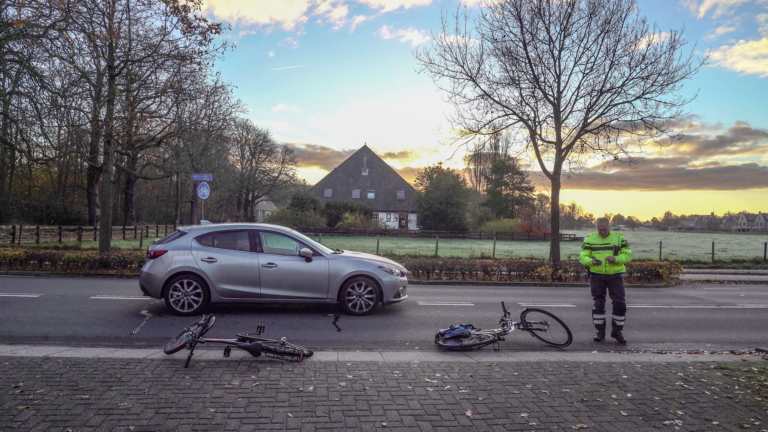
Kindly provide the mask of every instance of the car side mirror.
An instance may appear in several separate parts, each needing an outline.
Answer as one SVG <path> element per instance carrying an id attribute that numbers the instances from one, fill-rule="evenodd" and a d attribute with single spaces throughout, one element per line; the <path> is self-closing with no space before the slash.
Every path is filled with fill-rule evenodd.
<path id="1" fill-rule="evenodd" d="M 305 258 L 306 262 L 310 262 L 312 261 L 313 251 L 308 248 L 301 248 L 299 252 L 299 256 Z"/>

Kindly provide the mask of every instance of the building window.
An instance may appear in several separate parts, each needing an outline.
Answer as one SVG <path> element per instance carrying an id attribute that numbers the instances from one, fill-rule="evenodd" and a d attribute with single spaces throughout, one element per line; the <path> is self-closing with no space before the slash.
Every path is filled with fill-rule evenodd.
<path id="1" fill-rule="evenodd" d="M 324 198 L 328 198 L 332 197 L 332 189 L 324 189 L 324 192 L 323 196 Z"/>
<path id="2" fill-rule="evenodd" d="M 405 192 L 403 191 L 397 191 L 397 200 L 405 200 Z"/>
<path id="3" fill-rule="evenodd" d="M 367 195 L 367 199 L 375 199 L 375 191 L 373 190 L 368 190 Z"/>
<path id="4" fill-rule="evenodd" d="M 355 199 L 359 199 L 360 197 L 360 190 L 358 189 L 354 189 L 352 192 L 352 198 Z"/>
<path id="5" fill-rule="evenodd" d="M 372 216 L 373 221 L 374 220 L 378 220 L 379 218 L 379 214 L 374 212 Z"/>
<path id="6" fill-rule="evenodd" d="M 391 213 L 387 213 L 386 216 L 386 220 L 389 221 L 391 220 Z"/>

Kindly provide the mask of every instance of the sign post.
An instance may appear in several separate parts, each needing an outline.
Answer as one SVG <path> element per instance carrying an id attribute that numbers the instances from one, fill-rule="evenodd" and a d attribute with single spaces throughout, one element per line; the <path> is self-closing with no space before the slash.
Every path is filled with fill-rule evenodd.
<path id="1" fill-rule="evenodd" d="M 202 215 L 201 220 L 204 220 L 204 203 L 206 199 L 210 196 L 210 186 L 205 182 L 203 182 L 198 185 L 197 189 L 197 193 L 198 197 L 202 199 L 201 206 L 202 211 Z"/>

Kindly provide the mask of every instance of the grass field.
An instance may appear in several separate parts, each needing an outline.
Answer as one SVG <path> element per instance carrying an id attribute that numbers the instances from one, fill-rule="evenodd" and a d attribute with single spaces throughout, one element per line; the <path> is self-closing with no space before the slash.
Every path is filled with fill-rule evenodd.
<path id="1" fill-rule="evenodd" d="M 646 260 L 657 260 L 659 256 L 659 242 L 662 242 L 662 259 L 683 261 L 711 261 L 712 241 L 715 241 L 715 259 L 722 261 L 762 258 L 768 235 L 752 235 L 721 233 L 700 233 L 641 231 L 623 231 L 630 245 L 635 259 Z M 424 255 L 433 256 L 435 252 L 435 239 L 396 238 L 381 237 L 379 247 L 379 255 Z M 438 253 L 441 257 L 491 257 L 493 248 L 493 240 L 462 240 L 440 239 Z M 498 241 L 496 245 L 496 258 L 547 258 L 549 254 L 549 242 L 522 242 Z M 376 253 L 376 237 L 339 237 L 323 236 L 322 243 L 330 247 L 372 253 Z M 561 243 L 561 258 L 566 259 L 577 259 L 582 241 Z M 112 242 L 114 248 L 127 249 L 139 249 L 139 240 L 116 240 Z M 38 245 L 25 242 L 24 247 L 77 247 L 77 241 L 67 241 L 63 243 L 42 243 Z M 85 249 L 96 249 L 99 243 L 93 241 L 83 241 L 81 247 Z M 583 238 L 594 231 L 563 231 Z M 144 239 L 143 245 L 145 249 L 156 237 Z"/>

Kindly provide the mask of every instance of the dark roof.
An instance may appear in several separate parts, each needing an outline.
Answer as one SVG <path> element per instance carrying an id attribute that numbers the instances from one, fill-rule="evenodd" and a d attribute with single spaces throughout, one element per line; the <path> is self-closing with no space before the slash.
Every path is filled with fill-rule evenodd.
<path id="1" fill-rule="evenodd" d="M 743 213 L 745 217 L 745 219 L 749 222 L 753 222 L 756 220 L 757 216 L 757 214 Z"/>
<path id="2" fill-rule="evenodd" d="M 417 191 L 393 169 L 369 148 L 366 144 L 329 173 L 312 188 L 313 193 L 324 203 L 333 199 L 366 204 L 376 211 L 404 211 L 415 212 L 414 196 Z M 367 193 L 375 190 L 375 199 L 367 199 Z M 360 198 L 353 199 L 353 190 L 360 190 Z M 332 190 L 331 197 L 324 197 L 326 188 Z M 397 200 L 399 191 L 404 192 L 404 200 Z M 367 175 L 363 175 L 364 165 L 367 169 Z"/>

